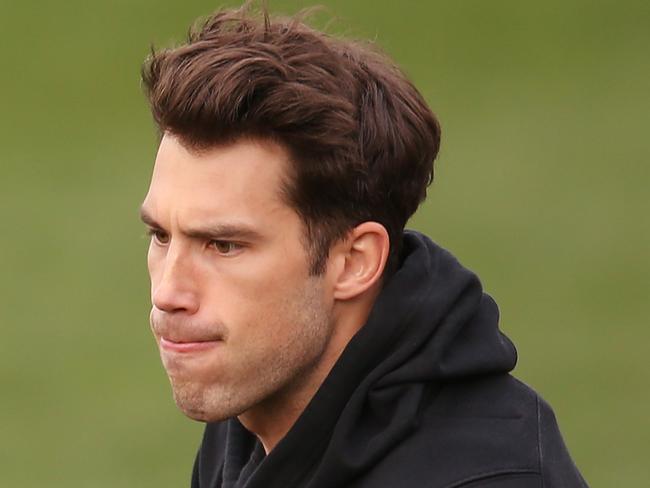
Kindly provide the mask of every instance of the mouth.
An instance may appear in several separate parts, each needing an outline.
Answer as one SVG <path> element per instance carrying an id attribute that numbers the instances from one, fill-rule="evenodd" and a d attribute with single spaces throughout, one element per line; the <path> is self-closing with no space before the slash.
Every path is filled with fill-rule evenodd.
<path id="1" fill-rule="evenodd" d="M 216 347 L 224 341 L 218 340 L 192 341 L 176 341 L 161 336 L 159 343 L 162 350 L 170 352 L 183 353 L 188 353 L 208 350 Z"/>

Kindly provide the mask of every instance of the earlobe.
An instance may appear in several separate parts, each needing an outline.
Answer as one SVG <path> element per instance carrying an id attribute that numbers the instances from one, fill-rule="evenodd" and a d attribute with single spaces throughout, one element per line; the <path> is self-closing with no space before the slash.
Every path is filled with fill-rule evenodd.
<path id="1" fill-rule="evenodd" d="M 344 247 L 340 251 L 345 252 L 345 258 L 343 268 L 337 277 L 334 292 L 334 298 L 340 300 L 348 300 L 357 297 L 380 282 L 388 258 L 390 245 L 388 234 L 384 226 L 376 222 L 364 222 L 351 230 L 347 238 L 341 243 Z"/>

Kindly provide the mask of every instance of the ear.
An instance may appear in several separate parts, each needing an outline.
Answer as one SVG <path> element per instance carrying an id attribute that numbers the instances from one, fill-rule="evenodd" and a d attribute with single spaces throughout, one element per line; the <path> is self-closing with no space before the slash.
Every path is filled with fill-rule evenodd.
<path id="1" fill-rule="evenodd" d="M 342 264 L 338 271 L 334 285 L 334 298 L 340 300 L 348 300 L 356 297 L 364 292 L 380 281 L 388 258 L 390 245 L 388 234 L 384 226 L 376 222 L 364 222 L 352 229 L 346 238 L 339 243 L 336 250 Z"/>

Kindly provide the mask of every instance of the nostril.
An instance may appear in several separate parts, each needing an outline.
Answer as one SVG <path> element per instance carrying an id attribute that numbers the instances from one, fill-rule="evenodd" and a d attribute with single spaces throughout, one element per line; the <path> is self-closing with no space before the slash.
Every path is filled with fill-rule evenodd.
<path id="1" fill-rule="evenodd" d="M 194 313 L 198 310 L 198 299 L 195 293 L 190 289 L 184 286 L 176 286 L 173 282 L 168 281 L 162 283 L 153 290 L 152 295 L 152 302 L 153 306 L 162 311 L 169 313 L 179 312 Z"/>
<path id="2" fill-rule="evenodd" d="M 156 296 L 153 301 L 153 305 L 160 310 L 168 313 L 172 313 L 182 311 L 193 313 L 196 307 L 191 297 L 187 294 L 176 293 L 172 295 L 171 294 L 163 296 Z"/>

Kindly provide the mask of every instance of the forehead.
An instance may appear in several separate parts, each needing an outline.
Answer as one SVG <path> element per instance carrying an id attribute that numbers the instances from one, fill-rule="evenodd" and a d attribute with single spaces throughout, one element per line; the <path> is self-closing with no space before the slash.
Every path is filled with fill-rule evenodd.
<path id="1" fill-rule="evenodd" d="M 162 139 L 155 162 L 149 191 L 143 205 L 151 213 L 172 213 L 195 218 L 241 215 L 264 217 L 282 210 L 288 210 L 283 191 L 290 165 L 286 151 L 274 142 L 244 139 L 230 144 L 199 151 L 191 150 L 184 146 L 178 138 L 166 133 Z"/>

